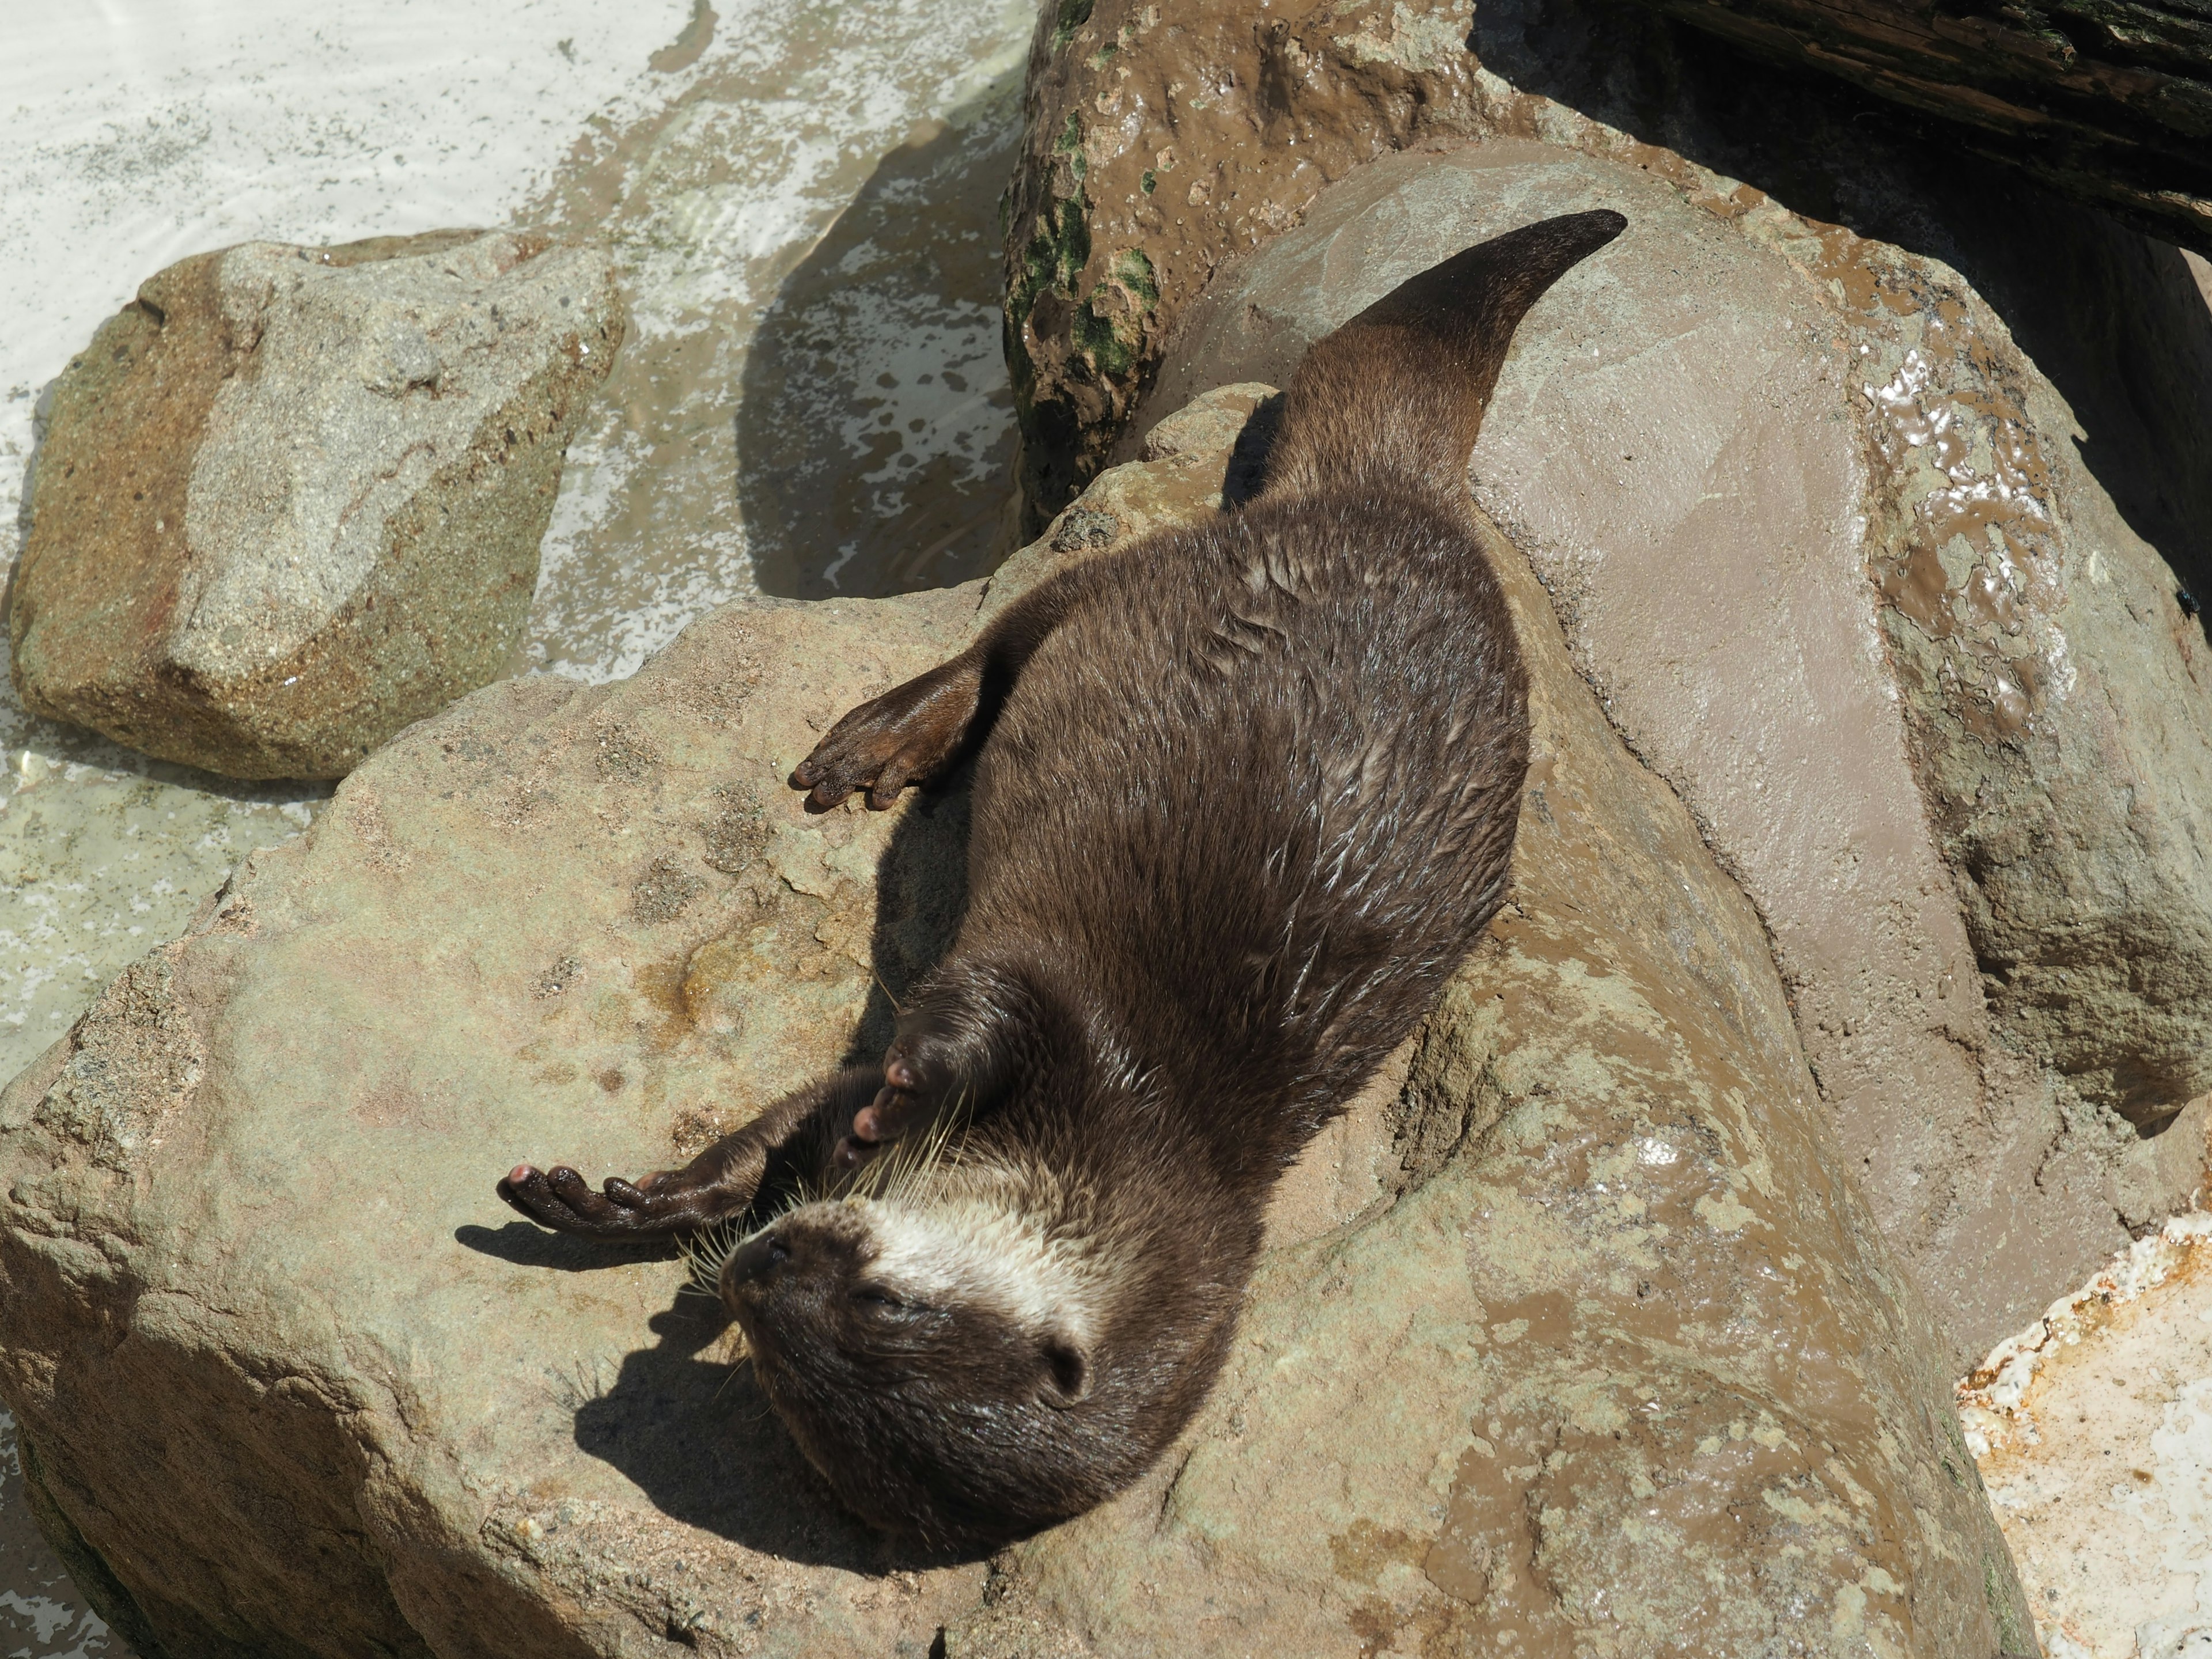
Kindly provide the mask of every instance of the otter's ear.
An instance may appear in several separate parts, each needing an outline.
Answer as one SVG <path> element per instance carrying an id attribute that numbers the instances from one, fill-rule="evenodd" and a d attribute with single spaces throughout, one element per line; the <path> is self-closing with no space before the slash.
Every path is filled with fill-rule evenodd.
<path id="1" fill-rule="evenodd" d="M 1043 1369 L 1039 1396 L 1042 1404 L 1062 1409 L 1078 1404 L 1088 1396 L 1093 1379 L 1089 1352 L 1067 1335 L 1055 1333 L 1045 1337 L 1041 1350 Z"/>

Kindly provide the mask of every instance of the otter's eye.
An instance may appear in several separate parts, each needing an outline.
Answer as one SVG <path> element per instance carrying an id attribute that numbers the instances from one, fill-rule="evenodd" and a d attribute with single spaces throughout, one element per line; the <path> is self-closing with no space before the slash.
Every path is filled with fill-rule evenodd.
<path id="1" fill-rule="evenodd" d="M 878 1286 L 872 1285 L 862 1285 L 852 1290 L 849 1296 L 852 1300 L 874 1310 L 895 1311 L 902 1310 L 905 1304 L 896 1297 Z"/>

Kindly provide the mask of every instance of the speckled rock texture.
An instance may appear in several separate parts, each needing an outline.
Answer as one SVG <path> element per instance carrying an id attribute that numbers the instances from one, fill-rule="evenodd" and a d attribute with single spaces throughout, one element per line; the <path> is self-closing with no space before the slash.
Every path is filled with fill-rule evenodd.
<path id="1" fill-rule="evenodd" d="M 1960 1383 L 1961 1420 L 2023 1579 L 2046 1659 L 2192 1659 L 2212 1646 L 2212 1516 L 2205 1503 L 2212 1468 L 2212 1214 L 2194 1206 L 2137 1241 L 2025 1330 L 1996 1347 Z"/>
<path id="2" fill-rule="evenodd" d="M 1962 1364 L 2186 1197 L 2192 1175 L 2155 1143 L 2179 1109 L 2212 1084 L 2212 663 L 2192 604 L 2212 565 L 2212 324 L 2184 257 L 1995 172 L 1929 166 L 1893 123 L 1818 80 L 1792 83 L 1635 8 L 1589 0 L 1501 0 L 1464 25 L 1421 149 L 1375 160 L 1324 190 L 1322 169 L 1240 173 L 1234 208 L 1178 202 L 1169 229 L 1127 190 L 1102 193 L 1133 130 L 1176 109 L 1138 96 L 1152 76 L 1230 86 L 1207 118 L 1272 131 L 1271 97 L 1322 118 L 1340 97 L 1325 77 L 1194 76 L 1185 58 L 1235 61 L 1199 24 L 1139 29 L 1032 64 L 1037 120 L 1079 117 L 1091 247 L 1248 249 L 1198 286 L 1162 287 L 1146 332 L 1172 354 L 1133 366 L 1127 384 L 1152 390 L 1088 403 L 1071 466 L 1139 453 L 1150 419 L 1208 384 L 1281 378 L 1310 341 L 1411 273 L 1471 242 L 1545 215 L 1607 204 L 1629 213 L 1631 234 L 1531 316 L 1505 373 L 1474 469 L 1478 497 L 1536 561 L 1581 668 L 1629 745 L 1674 786 L 1765 921 L 1832 1121 L 1894 1242 L 1940 1309 Z M 1334 9 L 1330 27 L 1379 26 L 1380 9 Z"/>
<path id="3" fill-rule="evenodd" d="M 1007 344 L 1024 434 L 1019 477 L 1033 514 L 1056 511 L 1111 455 L 1161 369 L 1183 313 L 1220 267 L 1296 223 L 1321 190 L 1379 155 L 1487 137 L 1539 138 L 1607 155 L 1675 181 L 1694 199 L 1726 175 L 1708 210 L 1726 217 L 1746 210 L 1737 185 L 1802 215 L 1815 234 L 1848 229 L 1945 260 L 1976 284 L 2074 406 L 2098 471 L 2140 531 L 2212 588 L 2212 472 L 2201 461 L 2212 436 L 2212 331 L 2185 313 L 2192 277 L 2181 253 L 2047 192 L 1961 143 L 1960 131 L 1813 71 L 1795 72 L 1626 0 L 1291 0 L 1255 12 L 1225 0 L 1160 7 L 1142 0 L 1046 0 L 1031 52 L 1025 137 L 1005 219 Z"/>
<path id="4" fill-rule="evenodd" d="M 1283 0 L 1261 10 L 1242 3 L 1155 4 L 1152 0 L 1044 0 L 1028 70 L 1024 138 L 1006 202 L 1007 356 L 1023 434 L 1017 475 L 1033 516 L 1054 513 L 1096 473 L 1159 362 L 1169 325 L 1227 257 L 1288 226 L 1314 192 L 1371 158 L 1435 134 L 1476 131 L 1467 0 Z"/>
<path id="5" fill-rule="evenodd" d="M 1534 754 L 1509 905 L 1423 1032 L 1291 1175 L 1227 1374 L 1183 1443 L 1121 1501 L 985 1562 L 909 1561 L 841 1515 L 768 1413 L 679 1261 L 548 1236 L 502 1212 L 490 1186 L 516 1158 L 566 1155 L 596 1170 L 664 1161 L 749 1116 L 792 1079 L 884 1041 L 890 1000 L 951 937 L 963 891 L 961 792 L 809 820 L 778 781 L 839 711 L 949 653 L 991 611 L 1052 568 L 1249 489 L 1256 385 L 1200 399 L 988 583 L 878 602 L 740 603 L 695 626 L 630 682 L 591 690 L 546 678 L 501 683 L 412 729 L 353 774 L 307 836 L 250 862 L 184 939 L 147 957 L 0 1100 L 0 1379 L 64 1546 L 98 1556 L 119 1629 L 150 1631 L 161 1655 L 884 1655 L 1419 1654 L 1513 1648 L 1527 1656 L 1882 1652 L 1975 1659 L 2026 1648 L 2023 1604 L 1951 1411 L 1938 1332 L 1838 1158 L 1755 913 L 1703 848 L 1687 811 L 1607 727 L 1525 559 L 1491 537 L 1532 665 Z"/>
<path id="6" fill-rule="evenodd" d="M 568 441 L 623 337 L 623 308 L 605 250 L 509 233 L 443 232 L 318 249 L 256 242 L 189 258 L 154 276 L 63 374 L 32 483 L 33 522 L 9 592 L 13 679 L 28 710 L 92 728 L 158 757 L 246 778 L 342 776 L 394 732 L 505 672 L 522 634 Z"/>

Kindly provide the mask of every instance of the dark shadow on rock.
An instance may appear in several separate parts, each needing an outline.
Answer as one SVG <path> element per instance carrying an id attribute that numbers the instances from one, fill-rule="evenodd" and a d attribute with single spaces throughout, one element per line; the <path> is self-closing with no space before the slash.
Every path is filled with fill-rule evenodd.
<path id="1" fill-rule="evenodd" d="M 2212 582 L 2212 314 L 2179 252 L 1962 150 L 1957 129 L 1808 71 L 1772 64 L 1626 0 L 1501 0 L 1479 7 L 1469 44 L 1486 67 L 1514 83 L 1760 190 L 1794 212 L 1945 261 L 1972 283 L 2074 410 L 2082 428 L 2081 458 L 2134 531 L 2160 551 L 2187 588 L 2202 594 Z"/>
<path id="2" fill-rule="evenodd" d="M 574 1431 L 578 1448 L 618 1468 L 667 1516 L 781 1559 L 872 1574 L 945 1565 L 958 1558 L 933 1556 L 879 1535 L 850 1516 L 799 1454 L 746 1367 L 716 1358 L 730 1332 L 726 1315 L 713 1298 L 689 1291 L 650 1322 L 659 1344 L 626 1354 L 614 1383 L 577 1406 Z M 871 947 L 876 981 L 843 1063 L 878 1061 L 890 1040 L 896 1005 L 950 948 L 965 910 L 970 769 L 963 766 L 937 789 L 916 793 L 902 813 L 878 866 L 877 914 Z M 519 1222 L 499 1231 L 465 1226 L 456 1237 L 471 1248 L 525 1265 L 584 1269 L 623 1259 L 624 1249 L 549 1234 Z M 825 1073 L 837 1057 L 823 1056 Z"/>
<path id="3" fill-rule="evenodd" d="M 1012 548 L 1003 545 L 1014 440 L 1013 406 L 1001 349 L 999 202 L 1020 135 L 1018 76 L 888 155 L 830 232 L 784 283 L 760 321 L 747 358 L 735 429 L 738 501 L 762 592 L 781 597 L 875 596 L 954 584 L 986 573 Z"/>
<path id="4" fill-rule="evenodd" d="M 726 1316 L 711 1298 L 687 1292 L 650 1322 L 659 1343 L 627 1355 L 612 1385 L 580 1405 L 574 1420 L 578 1448 L 623 1472 L 665 1515 L 752 1549 L 791 1561 L 872 1575 L 949 1565 L 967 1557 L 929 1553 L 875 1532 L 851 1515 L 805 1461 L 763 1395 L 748 1364 L 720 1358 L 730 1333 Z"/>
<path id="5" fill-rule="evenodd" d="M 1286 404 L 1286 394 L 1279 392 L 1257 404 L 1238 434 L 1231 452 L 1223 484 L 1223 507 L 1232 512 L 1248 504 L 1264 487 L 1267 457 L 1280 428 Z"/>
<path id="6" fill-rule="evenodd" d="M 893 1036 L 893 1021 L 912 988 L 943 957 L 957 937 L 966 908 L 972 763 L 963 763 L 941 786 L 914 793 L 894 830 L 877 870 L 877 901 L 871 948 L 874 982 L 842 1064 L 872 1064 L 880 1060 Z"/>
<path id="7" fill-rule="evenodd" d="M 454 1233 L 455 1241 L 471 1250 L 518 1266 L 572 1272 L 590 1271 L 641 1261 L 672 1259 L 678 1252 L 668 1243 L 635 1244 L 612 1243 L 556 1232 L 519 1218 L 496 1229 L 476 1225 L 462 1225 Z"/>

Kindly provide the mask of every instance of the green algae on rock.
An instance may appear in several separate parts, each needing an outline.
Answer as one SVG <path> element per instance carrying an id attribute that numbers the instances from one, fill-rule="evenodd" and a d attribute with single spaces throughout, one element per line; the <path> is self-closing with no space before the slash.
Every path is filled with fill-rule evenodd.
<path id="1" fill-rule="evenodd" d="M 0 1380 L 70 1547 L 94 1555 L 173 1659 L 248 1651 L 466 1655 L 871 1654 L 1367 1653 L 1520 1638 L 1528 1654 L 1740 1653 L 1772 1638 L 1816 1654 L 1988 1655 L 2026 1627 L 2011 1568 L 1955 1436 L 1933 1326 L 1838 1163 L 1754 911 L 1711 860 L 1686 811 L 1608 730 L 1523 559 L 1493 538 L 1533 672 L 1536 745 L 1510 908 L 1413 1048 L 1294 1173 L 1223 1385 L 1177 1451 L 1123 1500 L 986 1564 L 907 1559 L 842 1516 L 720 1349 L 723 1332 L 676 1261 L 550 1237 L 512 1219 L 490 1191 L 508 1161 L 557 1145 L 602 1170 L 665 1159 L 745 1119 L 793 1079 L 885 1040 L 890 1000 L 951 938 L 964 883 L 961 791 L 807 818 L 780 780 L 842 709 L 945 657 L 1024 583 L 1238 493 L 1238 435 L 1270 391 L 1246 384 L 1201 398 L 988 583 L 886 601 L 740 602 L 695 625 L 630 681 L 591 690 L 541 679 L 495 684 L 403 734 L 351 775 L 307 836 L 250 861 L 185 939 L 161 948 L 0 1097 L 0 1292 L 12 1315 Z"/>
<path id="2" fill-rule="evenodd" d="M 1319 188 L 1376 155 L 1437 135 L 1474 131 L 1467 0 L 1396 0 L 1388 9 L 1328 0 L 1292 0 L 1258 19 L 1241 7 L 1164 7 L 1147 0 L 1073 0 L 1042 9 L 1028 74 L 1027 133 L 1005 208 L 1006 352 L 1023 435 L 1017 476 L 1033 520 L 1055 513 L 1095 474 L 1159 362 L 1172 322 L 1224 258 L 1293 222 L 1297 209 Z"/>
<path id="3" fill-rule="evenodd" d="M 320 250 L 255 242 L 185 260 L 153 276 L 61 377 L 32 488 L 32 525 L 9 590 L 14 684 L 31 712 L 82 725 L 155 756 L 243 778 L 341 776 L 396 731 L 506 672 L 522 637 L 567 442 L 623 338 L 623 306 L 604 250 L 526 234 L 440 232 Z"/>

